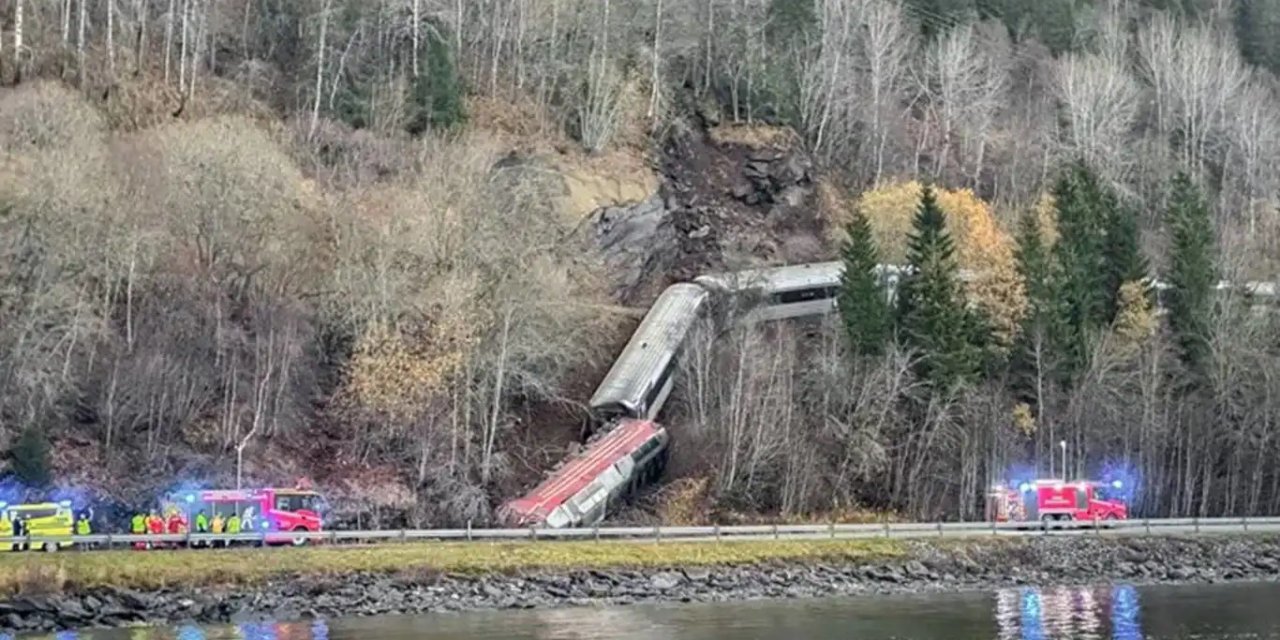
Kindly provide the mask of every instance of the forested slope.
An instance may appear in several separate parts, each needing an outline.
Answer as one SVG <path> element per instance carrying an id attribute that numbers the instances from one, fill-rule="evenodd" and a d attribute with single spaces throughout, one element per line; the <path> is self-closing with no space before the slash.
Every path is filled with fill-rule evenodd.
<path id="1" fill-rule="evenodd" d="M 1082 474 L 1109 465 L 1137 479 L 1142 507 L 1170 515 L 1278 511 L 1276 330 L 1269 316 L 1193 301 L 1156 324 L 1135 284 L 1142 273 L 1183 273 L 1183 281 L 1280 279 L 1275 191 L 1280 174 L 1278 2 L 1256 0 L 0 0 L 0 447 L 9 450 L 7 487 L 48 483 L 131 502 L 178 483 L 284 482 L 309 474 L 351 511 L 436 525 L 488 518 L 492 504 L 538 476 L 580 432 L 583 402 L 652 289 L 700 268 L 837 257 L 855 209 L 864 213 L 884 259 L 922 259 L 927 248 L 909 242 L 923 181 L 935 184 L 957 264 L 989 274 L 928 314 L 974 313 L 976 367 L 939 386 L 927 361 L 971 342 L 905 312 L 876 347 L 864 349 L 839 322 L 801 333 L 738 333 L 706 350 L 670 420 L 682 435 L 674 474 L 685 478 L 657 511 L 671 518 L 706 518 L 713 508 L 801 517 L 869 507 L 925 516 L 974 515 L 982 486 L 1015 465 L 1042 465 L 1064 438 Z M 621 278 L 616 256 L 601 248 L 602 207 L 623 218 L 644 202 L 678 259 L 626 258 L 644 269 Z M 790 156 L 805 165 L 764 201 L 750 189 Z M 1104 282 L 1080 275 L 1105 263 L 1115 268 Z M 1171 199 L 1175 174 L 1191 178 Z M 1192 239 L 1213 239 L 1195 255 Z"/>

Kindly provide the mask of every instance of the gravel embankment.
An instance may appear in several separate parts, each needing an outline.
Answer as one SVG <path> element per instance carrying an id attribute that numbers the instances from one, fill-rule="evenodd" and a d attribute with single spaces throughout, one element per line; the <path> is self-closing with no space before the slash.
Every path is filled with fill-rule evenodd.
<path id="1" fill-rule="evenodd" d="M 417 577 L 356 574 L 321 580 L 310 578 L 275 582 L 241 590 L 179 590 L 144 592 L 121 589 L 98 589 L 52 596 L 21 596 L 0 603 L 0 630 L 27 631 L 189 622 L 212 623 L 474 610 L 629 604 L 655 602 L 708 602 L 770 598 L 804 598 L 882 593 L 993 589 L 1007 586 L 1123 582 L 1142 584 L 1280 579 L 1280 537 L 1236 537 L 1184 538 L 1033 538 L 1014 541 L 909 542 L 907 555 L 896 560 L 866 564 L 803 564 L 769 563 L 750 566 L 631 571 L 623 570 L 588 570 L 517 575 L 422 575 Z"/>

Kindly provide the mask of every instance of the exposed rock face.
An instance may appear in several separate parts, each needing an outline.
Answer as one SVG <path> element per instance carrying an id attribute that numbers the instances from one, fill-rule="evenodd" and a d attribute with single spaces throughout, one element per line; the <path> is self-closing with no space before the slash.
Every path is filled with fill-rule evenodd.
<path id="1" fill-rule="evenodd" d="M 812 162 L 800 150 L 721 145 L 710 141 L 703 131 L 675 130 L 662 150 L 662 185 L 656 194 L 634 205 L 599 208 L 590 218 L 594 240 L 614 278 L 614 297 L 627 304 L 648 304 L 666 285 L 713 271 L 829 258 L 824 244 L 825 232 L 815 203 Z"/>
<path id="2" fill-rule="evenodd" d="M 596 243 L 612 276 L 614 287 L 613 294 L 617 299 L 628 302 L 634 299 L 653 274 L 668 271 L 675 259 L 678 248 L 676 231 L 664 199 L 656 194 L 633 206 L 606 207 L 597 211 L 591 218 Z"/>
<path id="3" fill-rule="evenodd" d="M 651 602 L 706 602 L 768 598 L 797 598 L 899 592 L 919 592 L 998 588 L 1016 585 L 1082 584 L 1120 580 L 1137 583 L 1280 579 L 1280 539 L 1272 537 L 1134 538 L 1047 537 L 1010 541 L 975 541 L 969 544 L 912 542 L 905 558 L 867 563 L 771 564 L 754 566 L 648 570 L 589 570 L 509 576 L 432 575 L 407 577 L 369 574 L 281 581 L 253 588 L 222 591 L 170 590 L 147 593 L 124 589 L 97 589 L 59 596 L 21 596 L 0 602 L 0 631 L 48 631 L 59 629 L 190 622 L 215 623 L 488 609 L 504 609 Z"/>
<path id="4" fill-rule="evenodd" d="M 802 206 L 808 198 L 812 181 L 812 165 L 808 158 L 799 152 L 786 153 L 772 150 L 755 151 L 748 156 L 742 170 L 744 181 L 733 188 L 733 196 L 750 205 L 765 203 L 778 203 L 793 207 Z"/>

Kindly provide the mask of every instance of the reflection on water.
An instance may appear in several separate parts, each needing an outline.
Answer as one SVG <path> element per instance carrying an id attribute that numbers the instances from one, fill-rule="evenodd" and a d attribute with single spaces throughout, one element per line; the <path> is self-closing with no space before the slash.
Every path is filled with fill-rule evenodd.
<path id="1" fill-rule="evenodd" d="M 282 623 L 271 622 L 261 623 L 247 623 L 230 627 L 204 627 L 189 625 L 173 628 L 138 627 L 125 629 L 76 632 L 64 631 L 49 635 L 34 634 L 18 636 L 22 640 L 96 640 L 100 638 L 110 638 L 114 640 L 329 640 L 329 624 L 323 620 Z M 18 640 L 12 635 L 0 633 L 0 640 Z"/>
<path id="2" fill-rule="evenodd" d="M 1009 589 L 996 592 L 995 617 L 999 632 L 999 640 L 1047 640 L 1055 638 L 1067 638 L 1083 640 L 1099 639 L 1109 637 L 1115 640 L 1142 640 L 1139 592 L 1129 584 L 1111 587 L 1074 588 L 1070 587 Z"/>
<path id="3" fill-rule="evenodd" d="M 353 618 L 308 622 L 240 624 L 235 626 L 105 630 L 29 637 L 44 640 L 403 640 L 426 638 L 433 640 L 843 640 L 909 639 L 1078 640 L 1207 640 L 1280 639 L 1280 584 L 1252 584 L 1135 588 L 1130 586 L 1026 588 L 986 593 L 947 593 L 837 599 L 620 607 L 592 607 L 550 610 Z M 1 633 L 0 640 L 16 640 Z"/>

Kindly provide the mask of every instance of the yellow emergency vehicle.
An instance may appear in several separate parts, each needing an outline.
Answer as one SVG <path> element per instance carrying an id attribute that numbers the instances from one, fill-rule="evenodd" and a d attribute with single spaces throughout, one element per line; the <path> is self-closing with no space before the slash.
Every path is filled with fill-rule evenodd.
<path id="1" fill-rule="evenodd" d="M 9 535 L 54 538 L 53 540 L 39 541 L 30 544 L 33 549 L 53 552 L 72 545 L 71 537 L 74 532 L 74 515 L 71 503 L 66 501 L 58 503 L 39 503 L 11 505 L 0 503 L 0 513 L 3 519 L 8 521 L 14 532 Z M 0 551 L 10 551 L 8 545 L 0 545 Z"/>

